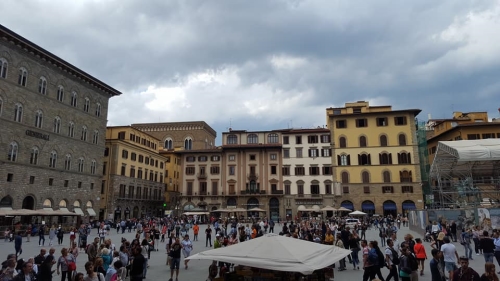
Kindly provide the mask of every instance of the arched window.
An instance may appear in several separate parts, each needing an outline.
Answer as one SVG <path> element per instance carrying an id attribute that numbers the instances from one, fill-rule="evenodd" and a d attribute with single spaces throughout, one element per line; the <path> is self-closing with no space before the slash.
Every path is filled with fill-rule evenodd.
<path id="1" fill-rule="evenodd" d="M 87 128 L 86 126 L 82 126 L 81 140 L 83 141 L 87 141 Z"/>
<path id="2" fill-rule="evenodd" d="M 39 148 L 35 146 L 31 149 L 30 158 L 30 164 L 35 165 L 39 164 L 38 163 L 39 149 Z"/>
<path id="3" fill-rule="evenodd" d="M 42 127 L 43 117 L 43 112 L 41 110 L 37 110 L 35 114 L 35 127 L 40 128 Z"/>
<path id="4" fill-rule="evenodd" d="M 27 78 L 28 74 L 27 70 L 23 67 L 22 66 L 19 70 L 18 84 L 22 86 L 26 86 L 27 82 Z"/>
<path id="5" fill-rule="evenodd" d="M 85 161 L 83 157 L 82 157 L 78 159 L 78 172 L 82 172 L 83 174 L 84 170 L 84 161 Z"/>
<path id="6" fill-rule="evenodd" d="M 368 172 L 367 171 L 363 171 L 361 175 L 362 175 L 362 183 L 370 183 L 370 176 Z"/>
<path id="7" fill-rule="evenodd" d="M 399 146 L 406 146 L 407 144 L 406 135 L 404 134 L 399 134 L 398 136 L 398 140 Z"/>
<path id="8" fill-rule="evenodd" d="M 77 107 L 77 92 L 73 91 L 71 94 L 71 96 L 70 105 L 74 107 Z"/>
<path id="9" fill-rule="evenodd" d="M 171 138 L 167 138 L 164 143 L 164 149 L 173 149 L 173 140 Z"/>
<path id="10" fill-rule="evenodd" d="M 99 136 L 99 132 L 98 130 L 94 130 L 92 143 L 94 144 L 98 144 Z"/>
<path id="11" fill-rule="evenodd" d="M 65 170 L 71 170 L 71 162 L 72 158 L 71 154 L 67 154 L 65 157 Z"/>
<path id="12" fill-rule="evenodd" d="M 400 171 L 400 182 L 404 183 L 405 182 L 412 182 L 412 175 L 411 171 L 406 171 L 406 170 L 404 171 Z"/>
<path id="13" fill-rule="evenodd" d="M 362 147 L 366 147 L 367 145 L 367 140 L 365 136 L 360 136 L 359 139 L 359 146 Z"/>
<path id="14" fill-rule="evenodd" d="M 90 99 L 87 97 L 85 97 L 84 102 L 84 106 L 83 110 L 86 112 L 89 112 L 90 106 Z"/>
<path id="15" fill-rule="evenodd" d="M 6 59 L 2 58 L 0 58 L 0 78 L 6 78 L 7 74 L 8 64 Z"/>
<path id="16" fill-rule="evenodd" d="M 249 134 L 247 137 L 247 143 L 250 144 L 257 144 L 258 142 L 258 136 L 255 134 Z"/>
<path id="17" fill-rule="evenodd" d="M 60 85 L 58 86 L 57 95 L 57 100 L 61 102 L 63 102 L 64 98 L 64 87 Z"/>
<path id="18" fill-rule="evenodd" d="M 22 122 L 23 112 L 23 105 L 19 103 L 17 103 L 15 104 L 14 121 L 18 122 Z"/>
<path id="19" fill-rule="evenodd" d="M 236 144 L 238 143 L 237 136 L 233 134 L 229 135 L 227 137 L 227 144 Z"/>
<path id="20" fill-rule="evenodd" d="M 346 166 L 350 165 L 350 155 L 344 154 L 340 155 L 339 154 L 337 161 L 338 159 L 338 165 L 341 166 Z"/>
<path id="21" fill-rule="evenodd" d="M 47 85 L 47 81 L 45 77 L 42 76 L 41 78 L 40 76 L 38 88 L 38 92 L 44 95 L 46 94 Z"/>
<path id="22" fill-rule="evenodd" d="M 93 159 L 91 162 L 90 170 L 91 174 L 96 174 L 96 168 L 97 164 L 96 160 Z"/>
<path id="23" fill-rule="evenodd" d="M 382 165 L 392 164 L 392 157 L 391 153 L 388 153 L 384 152 L 379 154 L 379 163 Z"/>
<path id="24" fill-rule="evenodd" d="M 371 165 L 371 159 L 370 154 L 363 153 L 358 155 L 358 165 Z"/>
<path id="25" fill-rule="evenodd" d="M 192 139 L 190 138 L 186 138 L 184 142 L 184 149 L 187 150 L 192 150 Z"/>
<path id="26" fill-rule="evenodd" d="M 389 171 L 384 171 L 382 175 L 383 175 L 383 182 L 386 183 L 390 183 L 391 181 L 391 176 Z"/>
<path id="27" fill-rule="evenodd" d="M 18 146 L 17 142 L 12 142 L 11 144 L 10 142 L 8 153 L 8 160 L 13 162 L 17 161 L 18 151 Z"/>
<path id="28" fill-rule="evenodd" d="M 68 125 L 68 136 L 70 137 L 74 137 L 74 130 L 75 126 L 74 122 L 70 121 Z"/>
<path id="29" fill-rule="evenodd" d="M 339 140 L 339 147 L 342 148 L 346 148 L 347 146 L 346 138 L 344 137 L 340 137 Z"/>
<path id="30" fill-rule="evenodd" d="M 52 152 L 51 150 L 49 161 L 49 167 L 54 168 L 56 168 L 57 160 L 57 153 L 54 149 Z"/>
<path id="31" fill-rule="evenodd" d="M 380 138 L 380 146 L 382 147 L 386 147 L 388 146 L 387 137 L 386 135 L 381 135 Z"/>
<path id="32" fill-rule="evenodd" d="M 341 174 L 341 179 L 342 183 L 349 183 L 349 173 L 347 171 L 343 171 Z"/>
<path id="33" fill-rule="evenodd" d="M 96 103 L 96 110 L 95 115 L 98 117 L 100 117 L 101 113 L 101 105 L 100 103 Z"/>
<path id="34" fill-rule="evenodd" d="M 278 143 L 279 141 L 278 134 L 274 133 L 270 133 L 272 134 L 268 134 L 268 143 Z"/>
<path id="35" fill-rule="evenodd" d="M 402 153 L 398 153 L 398 164 L 411 164 L 411 154 L 406 152 L 400 152 Z"/>
<path id="36" fill-rule="evenodd" d="M 61 118 L 58 116 L 56 116 L 54 120 L 53 132 L 56 133 L 60 133 L 61 122 Z"/>

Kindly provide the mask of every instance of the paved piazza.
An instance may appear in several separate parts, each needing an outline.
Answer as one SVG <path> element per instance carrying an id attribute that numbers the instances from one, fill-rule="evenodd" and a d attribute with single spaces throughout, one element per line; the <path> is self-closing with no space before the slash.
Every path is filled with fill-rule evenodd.
<path id="1" fill-rule="evenodd" d="M 167 257 L 165 247 L 165 243 L 160 243 L 160 250 L 157 252 L 152 252 L 146 280 L 168 280 L 170 275 L 170 270 L 165 264 Z M 195 280 L 206 280 L 210 261 L 194 260 L 190 261 L 188 271 L 183 268 L 183 260 L 181 260 L 181 268 L 179 276 L 179 280 L 184 280 L 188 281 Z M 353 270 L 346 259 L 348 270 L 339 272 L 337 269 L 335 272 L 335 280 L 362 280 L 363 270 Z M 38 236 L 31 238 L 31 242 L 27 243 L 25 238 L 23 238 L 23 254 L 19 257 L 23 258 L 34 257 L 39 253 L 41 247 L 38 246 Z M 210 249 L 205 246 L 204 225 L 200 229 L 201 234 L 198 241 L 194 241 L 194 247 L 192 253 L 193 254 Z M 120 245 L 121 236 L 129 240 L 133 240 L 134 233 L 117 234 L 116 229 L 112 229 L 108 236 L 115 244 Z M 484 257 L 473 254 L 474 260 L 470 262 L 470 266 L 476 270 L 481 275 L 484 271 Z M 14 243 L 4 242 L 3 239 L 0 243 L 0 250 L 2 261 L 6 258 L 7 254 L 14 253 Z M 81 253 L 77 260 L 77 271 L 84 272 L 84 264 L 87 260 L 87 254 Z M 405 233 L 410 233 L 416 238 L 421 236 L 411 231 L 407 227 L 403 227 L 398 234 L 398 238 L 401 242 Z M 431 280 L 429 267 L 430 257 L 425 264 L 425 275 L 418 278 L 422 281 Z M 378 230 L 367 230 L 367 240 L 375 240 L 379 241 Z M 459 243 L 455 243 L 460 257 L 464 253 L 464 248 Z M 60 250 L 63 246 L 55 245 L 56 253 L 55 258 L 60 257 Z M 69 245 L 69 233 L 64 236 L 64 246 Z M 88 241 L 92 241 L 98 230 L 93 229 Z M 424 242 L 429 257 L 430 255 L 430 243 Z M 388 272 L 387 267 L 382 270 L 383 277 L 387 276 Z M 54 281 L 61 279 L 54 272 Z M 46 235 L 46 244 L 45 248 L 50 248 L 48 245 L 48 235 Z M 276 225 L 276 230 L 281 230 L 281 225 Z M 192 229 L 189 234 L 192 240 Z"/>

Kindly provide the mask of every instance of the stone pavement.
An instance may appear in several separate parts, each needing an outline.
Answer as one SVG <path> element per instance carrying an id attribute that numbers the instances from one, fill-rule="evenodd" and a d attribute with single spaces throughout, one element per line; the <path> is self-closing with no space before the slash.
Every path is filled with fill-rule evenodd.
<path id="1" fill-rule="evenodd" d="M 170 276 L 170 269 L 165 265 L 167 257 L 165 247 L 165 243 L 160 243 L 159 247 L 159 251 L 151 253 L 151 257 L 146 280 L 168 280 Z M 186 271 L 183 266 L 183 260 L 181 260 L 181 268 L 179 276 L 179 280 L 205 280 L 208 275 L 208 269 L 210 261 L 193 260 L 189 262 L 189 267 Z M 353 270 L 347 261 L 347 270 L 339 272 L 337 267 L 335 274 L 335 280 L 362 280 L 363 270 Z M 27 243 L 25 238 L 23 238 L 23 254 L 19 257 L 25 259 L 29 257 L 33 257 L 37 255 L 42 247 L 38 247 L 38 237 L 32 237 L 31 242 Z M 205 227 L 201 225 L 200 230 L 199 241 L 194 241 L 192 254 L 211 249 L 205 246 L 205 238 L 204 231 Z M 0 243 L 0 258 L 2 262 L 9 253 L 14 253 L 14 242 L 4 242 L 3 239 Z M 135 234 L 126 232 L 123 234 L 117 234 L 116 230 L 112 229 L 109 234 L 109 238 L 117 245 L 121 244 L 121 237 L 125 237 L 128 240 L 132 240 Z M 474 268 L 480 275 L 484 272 L 484 260 L 483 256 L 477 256 L 473 253 L 474 260 L 470 261 L 470 267 Z M 425 275 L 418 278 L 422 281 L 431 280 L 429 266 L 430 258 L 430 243 L 424 242 L 429 259 L 425 263 Z M 77 271 L 84 272 L 84 265 L 87 260 L 86 253 L 80 253 L 77 262 Z M 416 238 L 421 236 L 410 230 L 405 226 L 398 232 L 398 238 L 401 242 L 403 237 L 406 233 L 410 233 Z M 69 236 L 67 233 L 64 238 L 64 245 L 56 245 L 52 247 L 56 249 L 56 258 L 60 257 L 60 250 L 69 244 Z M 367 230 L 367 240 L 380 240 L 377 230 Z M 464 247 L 458 243 L 455 243 L 459 256 L 464 255 Z M 93 229 L 88 241 L 92 241 L 98 231 Z M 384 278 L 388 275 L 388 271 L 386 267 L 382 271 Z M 46 241 L 45 248 L 49 250 L 48 241 L 48 236 L 46 236 Z M 280 231 L 282 226 L 277 225 L 275 230 Z M 54 280 L 59 280 L 57 275 L 54 273 Z M 193 235 L 191 230 L 189 234 L 192 240 Z"/>

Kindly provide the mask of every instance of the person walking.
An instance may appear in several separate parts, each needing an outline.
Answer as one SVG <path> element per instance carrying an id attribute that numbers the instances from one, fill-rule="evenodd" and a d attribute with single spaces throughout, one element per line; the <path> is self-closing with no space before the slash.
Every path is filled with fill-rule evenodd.
<path id="1" fill-rule="evenodd" d="M 15 252 L 16 256 L 16 260 L 18 260 L 19 255 L 23 254 L 22 253 L 22 242 L 23 240 L 20 232 L 17 232 L 15 235 L 14 240 Z"/>
<path id="2" fill-rule="evenodd" d="M 45 225 L 40 225 L 38 233 L 39 233 L 39 246 L 44 246 L 45 240 Z"/>
<path id="3" fill-rule="evenodd" d="M 130 277 L 130 281 L 142 281 L 143 279 L 144 268 L 145 260 L 141 247 L 136 247 L 132 249 L 133 258 L 131 264 Z"/>
<path id="4" fill-rule="evenodd" d="M 476 280 L 480 280 L 480 277 L 478 273 L 473 269 L 469 267 L 469 261 L 468 257 L 464 256 L 459 257 L 460 264 L 460 268 L 456 269 L 454 273 L 453 274 L 453 279 L 450 278 L 450 281 L 465 281 Z"/>
<path id="5" fill-rule="evenodd" d="M 430 262 L 429 265 L 431 273 L 431 281 L 446 281 L 445 265 L 443 259 L 443 254 L 440 250 L 436 249 L 432 249 L 431 252 L 433 258 Z"/>
<path id="6" fill-rule="evenodd" d="M 56 237 L 56 229 L 54 225 L 52 225 L 49 230 L 49 246 L 53 246 L 54 245 L 53 242 Z"/>
<path id="7" fill-rule="evenodd" d="M 198 223 L 195 223 L 193 227 L 193 235 L 194 233 L 193 241 L 198 241 L 199 226 Z"/>
<path id="8" fill-rule="evenodd" d="M 467 229 L 467 230 L 462 232 L 462 236 L 461 243 L 464 247 L 465 252 L 465 256 L 470 260 L 473 260 L 472 255 L 472 248 L 471 246 L 473 234 L 471 229 Z"/>
<path id="9" fill-rule="evenodd" d="M 61 255 L 58 260 L 57 263 L 57 275 L 61 275 L 60 274 L 62 270 L 61 281 L 65 281 L 66 277 L 68 281 L 74 280 L 73 279 L 73 274 L 76 270 L 76 259 L 72 256 L 74 255 L 70 254 L 67 248 L 62 248 L 61 251 Z"/>
<path id="10" fill-rule="evenodd" d="M 63 243 L 64 231 L 61 226 L 60 224 L 56 231 L 56 235 L 58 239 L 58 245 L 62 245 Z M 71 243 L 70 245 L 72 245 Z"/>
<path id="11" fill-rule="evenodd" d="M 86 281 L 101 281 L 105 280 L 105 276 L 102 273 L 94 271 L 94 266 L 93 262 L 89 261 L 87 262 L 86 262 L 84 266 L 87 274 L 84 276 L 83 280 Z M 135 281 L 135 280 L 131 278 L 131 281 Z"/>
<path id="12" fill-rule="evenodd" d="M 493 263 L 488 262 L 486 263 L 485 264 L 485 272 L 481 277 L 480 281 L 499 281 L 499 279 L 496 273 L 495 266 Z"/>
<path id="13" fill-rule="evenodd" d="M 427 258 L 426 251 L 421 239 L 420 238 L 416 238 L 415 240 L 414 251 L 415 256 L 419 265 L 420 271 L 420 276 L 422 276 L 424 275 L 424 271 L 425 261 Z"/>
<path id="14" fill-rule="evenodd" d="M 187 233 L 184 237 L 183 241 L 181 242 L 182 246 L 182 250 L 184 257 L 184 263 L 186 271 L 188 268 L 188 264 L 189 260 L 185 259 L 190 256 L 190 254 L 193 249 L 193 244 L 189 238 L 189 236 Z"/>
<path id="15" fill-rule="evenodd" d="M 441 247 L 441 252 L 443 252 L 443 256 L 445 264 L 445 268 L 448 273 L 449 273 L 449 280 L 453 280 L 454 271 L 457 269 L 457 262 L 459 257 L 455 246 L 451 243 L 450 242 L 450 238 L 446 236 L 443 239 L 444 244 Z"/>
<path id="16" fill-rule="evenodd" d="M 206 231 L 205 229 L 206 239 L 206 246 L 207 248 L 209 243 L 211 248 L 212 246 L 212 240 L 211 238 L 212 230 L 210 226 L 210 224 L 208 224 L 207 227 Z"/>
<path id="17" fill-rule="evenodd" d="M 389 281 L 392 277 L 395 281 L 399 281 L 398 266 L 400 262 L 399 260 L 399 256 L 398 252 L 394 248 L 394 243 L 391 239 L 387 239 L 386 244 L 387 245 L 385 251 L 384 250 L 385 255 L 386 263 L 389 270 L 389 274 L 384 280 Z"/>
<path id="18" fill-rule="evenodd" d="M 480 246 L 479 246 L 482 250 L 484 258 L 486 263 L 493 263 L 494 253 L 495 249 L 495 245 L 493 239 L 490 238 L 489 235 L 488 231 L 483 231 L 483 234 L 479 241 Z"/>
<path id="19" fill-rule="evenodd" d="M 337 238 L 335 244 L 335 246 L 342 248 L 344 248 L 344 245 L 342 240 L 341 237 L 340 232 L 338 235 L 337 233 Z M 346 270 L 346 262 L 345 257 L 340 260 L 339 261 L 339 271 L 343 271 Z M 333 240 L 332 241 L 333 243 Z"/>
<path id="20" fill-rule="evenodd" d="M 27 238 L 26 242 L 30 242 L 31 235 L 32 231 L 32 227 L 33 228 L 31 224 L 29 224 L 26 230 L 26 238 Z"/>
<path id="21" fill-rule="evenodd" d="M 173 281 L 174 270 L 175 271 L 176 277 L 176 281 L 178 281 L 180 262 L 182 246 L 178 237 L 176 237 L 174 242 L 171 247 L 170 252 L 169 254 L 172 259 L 170 263 L 170 268 L 171 270 L 170 277 L 169 281 Z"/>

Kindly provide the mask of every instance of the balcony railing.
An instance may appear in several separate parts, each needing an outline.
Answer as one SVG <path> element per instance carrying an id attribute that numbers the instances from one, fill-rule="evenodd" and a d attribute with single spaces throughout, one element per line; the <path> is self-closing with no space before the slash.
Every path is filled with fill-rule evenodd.
<path id="1" fill-rule="evenodd" d="M 260 195 L 258 194 L 264 195 L 266 194 L 266 190 L 241 190 L 240 193 L 242 195 Z"/>
<path id="2" fill-rule="evenodd" d="M 254 172 L 250 172 L 252 173 L 247 174 L 247 177 L 249 181 L 253 181 L 252 180 L 256 181 L 258 178 L 258 174 Z"/>
<path id="3" fill-rule="evenodd" d="M 206 179 L 207 178 L 207 174 L 205 173 L 198 173 L 197 176 L 198 179 Z"/>
<path id="4" fill-rule="evenodd" d="M 200 191 L 199 194 L 200 195 L 206 196 L 207 195 L 207 191 Z"/>
<path id="5" fill-rule="evenodd" d="M 272 189 L 271 194 L 276 195 L 283 194 L 284 193 L 283 190 L 273 190 Z"/>

